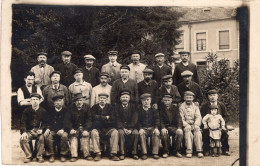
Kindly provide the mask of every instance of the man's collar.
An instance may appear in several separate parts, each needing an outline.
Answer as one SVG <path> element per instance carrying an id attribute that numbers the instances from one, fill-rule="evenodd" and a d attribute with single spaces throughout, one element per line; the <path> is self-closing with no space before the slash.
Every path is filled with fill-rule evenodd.
<path id="1" fill-rule="evenodd" d="M 52 89 L 56 89 L 53 83 L 51 86 Z M 58 90 L 60 87 L 60 83 L 56 84 L 58 85 Z"/>
<path id="2" fill-rule="evenodd" d="M 151 85 L 152 84 L 152 80 L 151 80 L 148 82 L 144 81 L 145 84 L 147 85 Z"/>
<path id="3" fill-rule="evenodd" d="M 59 109 L 55 107 L 56 112 L 60 112 L 62 109 L 62 107 Z"/>
<path id="4" fill-rule="evenodd" d="M 148 110 L 151 108 L 151 104 L 149 107 L 146 107 L 142 106 L 143 109 L 147 111 Z"/>
<path id="5" fill-rule="evenodd" d="M 185 64 L 182 60 L 181 64 L 182 62 L 183 66 L 188 66 L 189 65 L 189 61 L 188 60 Z"/>
<path id="6" fill-rule="evenodd" d="M 84 85 L 84 82 L 86 81 L 78 82 L 75 81 L 74 83 L 76 86 L 79 85 Z"/>
<path id="7" fill-rule="evenodd" d="M 112 65 L 116 67 L 118 64 L 118 62 L 116 60 L 114 63 L 110 62 L 111 67 Z"/>
<path id="8" fill-rule="evenodd" d="M 122 80 L 122 82 L 126 83 L 129 79 L 129 78 L 125 80 L 124 79 L 120 79 Z"/>
<path id="9" fill-rule="evenodd" d="M 105 109 L 103 108 L 107 105 L 106 104 L 103 106 L 102 107 L 99 103 L 99 107 L 103 109 Z"/>
<path id="10" fill-rule="evenodd" d="M 163 64 L 161 65 L 157 64 L 158 67 L 161 68 L 165 65 Z"/>
<path id="11" fill-rule="evenodd" d="M 123 109 L 124 108 L 128 107 L 129 104 L 125 105 L 122 104 Z"/>
<path id="12" fill-rule="evenodd" d="M 40 69 L 42 66 L 44 69 L 47 65 L 46 62 L 43 67 L 41 64 L 39 64 Z"/>
<path id="13" fill-rule="evenodd" d="M 92 65 L 89 69 L 86 65 L 85 67 L 87 70 L 91 70 L 93 67 Z"/>
<path id="14" fill-rule="evenodd" d="M 32 106 L 32 110 L 36 112 L 40 107 L 41 106 L 36 107 L 35 110 Z"/>
<path id="15" fill-rule="evenodd" d="M 214 102 L 210 102 L 210 105 L 217 105 L 219 103 L 216 101 Z"/>

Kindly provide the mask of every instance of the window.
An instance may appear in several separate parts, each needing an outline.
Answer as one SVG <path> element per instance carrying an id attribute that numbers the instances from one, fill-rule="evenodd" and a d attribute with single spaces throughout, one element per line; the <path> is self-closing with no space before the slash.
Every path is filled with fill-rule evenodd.
<path id="1" fill-rule="evenodd" d="M 180 40 L 179 38 L 180 43 L 177 45 L 176 46 L 177 49 L 184 49 L 184 36 L 183 32 L 180 36 Z"/>
<path id="2" fill-rule="evenodd" d="M 230 49 L 230 44 L 229 39 L 230 41 L 229 36 L 229 30 L 222 30 L 224 31 L 219 31 L 219 50 L 228 49 Z"/>
<path id="3" fill-rule="evenodd" d="M 196 50 L 199 51 L 206 51 L 206 32 L 199 32 L 201 33 L 196 33 Z"/>

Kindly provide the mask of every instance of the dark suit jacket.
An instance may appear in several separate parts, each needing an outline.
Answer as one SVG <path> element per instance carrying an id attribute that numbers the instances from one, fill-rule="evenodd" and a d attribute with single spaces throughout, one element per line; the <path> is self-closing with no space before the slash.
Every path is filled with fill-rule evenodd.
<path id="1" fill-rule="evenodd" d="M 156 80 L 160 88 L 161 84 L 161 80 L 163 76 L 168 75 L 172 75 L 172 72 L 171 67 L 165 64 L 161 67 L 163 68 L 159 68 L 159 66 L 157 65 L 152 66 L 151 68 L 154 72 L 153 75 L 153 79 Z"/>
<path id="2" fill-rule="evenodd" d="M 199 104 L 201 104 L 203 100 L 203 94 L 200 86 L 196 83 L 192 81 L 191 80 L 190 87 L 187 87 L 184 82 L 183 82 L 177 86 L 178 88 L 178 90 L 181 96 L 181 102 L 184 102 L 184 92 L 187 91 L 191 91 L 195 94 L 194 101 L 195 102 L 199 102 Z"/>
<path id="3" fill-rule="evenodd" d="M 160 109 L 159 110 L 160 116 L 161 128 L 174 127 L 179 128 L 181 129 L 183 125 L 181 116 L 180 115 L 179 110 L 177 106 L 171 105 L 172 106 L 168 109 L 164 106 L 166 105 L 162 105 Z"/>
<path id="4" fill-rule="evenodd" d="M 146 111 L 141 107 L 143 106 L 140 106 L 139 109 L 138 127 L 138 129 L 141 129 L 145 127 L 148 128 L 146 127 L 151 127 L 158 128 L 160 125 L 159 111 L 151 108 Z"/>
<path id="5" fill-rule="evenodd" d="M 170 94 L 173 95 L 173 103 L 174 103 L 178 104 L 181 100 L 181 96 L 179 92 L 177 87 L 174 85 L 171 86 Z M 159 88 L 159 90 L 160 102 L 162 99 L 164 94 L 168 94 L 168 91 L 167 91 L 165 86 L 163 86 Z"/>
<path id="6" fill-rule="evenodd" d="M 178 64 L 177 64 L 174 71 L 173 76 L 173 84 L 176 85 L 181 84 L 179 83 L 183 82 L 183 77 L 182 79 L 181 73 L 187 70 L 191 71 L 193 74 L 192 80 L 197 83 L 199 84 L 199 80 L 198 76 L 197 69 L 196 65 L 192 63 L 190 63 L 186 66 L 184 66 L 182 62 Z"/>
<path id="7" fill-rule="evenodd" d="M 55 107 L 52 107 L 48 112 L 48 127 L 45 128 L 49 128 L 51 131 L 55 131 L 56 132 L 61 129 L 64 129 L 64 123 L 65 117 L 67 110 L 64 106 L 58 113 L 55 109 Z"/>
<path id="8" fill-rule="evenodd" d="M 132 130 L 132 129 L 136 129 L 137 127 L 138 115 L 138 111 L 135 105 L 130 103 L 129 103 L 127 107 L 124 109 L 122 105 L 123 104 L 120 104 L 116 105 L 116 117 L 117 127 L 118 129 L 122 129 L 124 128 Z"/>

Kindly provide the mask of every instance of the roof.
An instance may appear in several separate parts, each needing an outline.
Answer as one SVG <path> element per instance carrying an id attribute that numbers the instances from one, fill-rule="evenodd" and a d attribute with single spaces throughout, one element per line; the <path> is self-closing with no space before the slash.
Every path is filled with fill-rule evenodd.
<path id="1" fill-rule="evenodd" d="M 181 22 L 194 22 L 211 21 L 224 19 L 233 18 L 236 16 L 236 8 L 230 7 L 216 7 L 192 8 L 184 8 L 181 7 L 172 9 L 183 13 L 185 14 L 178 20 Z"/>

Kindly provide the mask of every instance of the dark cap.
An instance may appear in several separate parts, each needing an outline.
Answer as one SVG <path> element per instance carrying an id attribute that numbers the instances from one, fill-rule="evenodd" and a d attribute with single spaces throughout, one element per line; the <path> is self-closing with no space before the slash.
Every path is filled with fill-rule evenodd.
<path id="1" fill-rule="evenodd" d="M 80 68 L 78 68 L 74 70 L 73 75 L 75 75 L 77 73 L 83 73 L 82 69 Z"/>
<path id="2" fill-rule="evenodd" d="M 181 73 L 182 78 L 183 77 L 188 76 L 193 76 L 193 73 L 191 71 L 187 70 L 185 70 L 185 71 Z"/>
<path id="3" fill-rule="evenodd" d="M 134 50 L 130 53 L 133 54 L 137 54 L 141 55 L 141 51 L 136 49 L 137 50 Z"/>
<path id="4" fill-rule="evenodd" d="M 151 74 L 155 72 L 153 70 L 149 68 L 145 68 L 143 71 L 143 73 L 150 73 Z"/>
<path id="5" fill-rule="evenodd" d="M 120 91 L 120 96 L 125 95 L 130 95 L 131 93 L 128 89 L 124 89 Z"/>
<path id="6" fill-rule="evenodd" d="M 129 70 L 130 72 L 130 67 L 127 65 L 122 65 L 120 68 L 120 70 L 123 69 Z"/>
<path id="7" fill-rule="evenodd" d="M 100 74 L 100 78 L 101 76 L 105 76 L 109 78 L 111 76 L 106 72 L 101 72 Z"/>
<path id="8" fill-rule="evenodd" d="M 185 91 L 184 94 L 184 96 L 193 96 L 194 98 L 195 94 L 193 92 L 189 91 Z"/>
<path id="9" fill-rule="evenodd" d="M 208 91 L 208 95 L 213 94 L 218 94 L 218 91 L 216 89 L 212 89 Z"/>
<path id="10" fill-rule="evenodd" d="M 110 55 L 114 55 L 117 56 L 118 55 L 118 51 L 114 50 L 112 50 L 108 51 L 108 53 L 109 57 Z"/>
<path id="11" fill-rule="evenodd" d="M 83 98 L 87 98 L 81 94 L 83 93 L 76 93 L 78 94 L 74 94 L 73 101 L 73 102 L 78 101 L 76 100 Z"/>
<path id="12" fill-rule="evenodd" d="M 57 95 L 51 98 L 53 99 L 51 100 L 55 101 L 59 99 L 63 99 L 64 97 L 64 95 Z"/>
<path id="13" fill-rule="evenodd" d="M 151 97 L 151 94 L 149 93 L 145 93 L 141 95 L 140 98 L 143 99 Z"/>
<path id="14" fill-rule="evenodd" d="M 50 74 L 50 79 L 54 74 L 58 74 L 60 75 L 62 74 L 58 71 L 54 71 Z"/>
<path id="15" fill-rule="evenodd" d="M 162 78 L 163 82 L 165 80 L 172 79 L 172 75 L 164 75 Z"/>
<path id="16" fill-rule="evenodd" d="M 37 55 L 38 56 L 42 55 L 47 56 L 47 53 L 45 52 L 38 52 Z"/>
<path id="17" fill-rule="evenodd" d="M 63 51 L 62 53 L 61 51 L 61 55 L 67 56 L 71 56 L 73 54 L 69 51 Z"/>
<path id="18" fill-rule="evenodd" d="M 108 97 L 110 96 L 106 93 L 99 93 L 98 96 L 104 96 Z"/>
<path id="19" fill-rule="evenodd" d="M 214 104 L 212 105 L 210 105 L 209 108 L 212 109 L 218 109 L 218 106 Z"/>
<path id="20" fill-rule="evenodd" d="M 40 99 L 41 99 L 41 95 L 37 93 L 33 93 L 29 96 L 32 98 L 32 97 L 36 97 Z"/>
<path id="21" fill-rule="evenodd" d="M 163 98 L 173 98 L 173 95 L 168 93 L 164 93 L 166 94 L 163 94 Z"/>
<path id="22" fill-rule="evenodd" d="M 180 51 L 179 53 L 180 55 L 185 54 L 189 54 L 190 56 L 190 52 L 188 51 Z"/>

